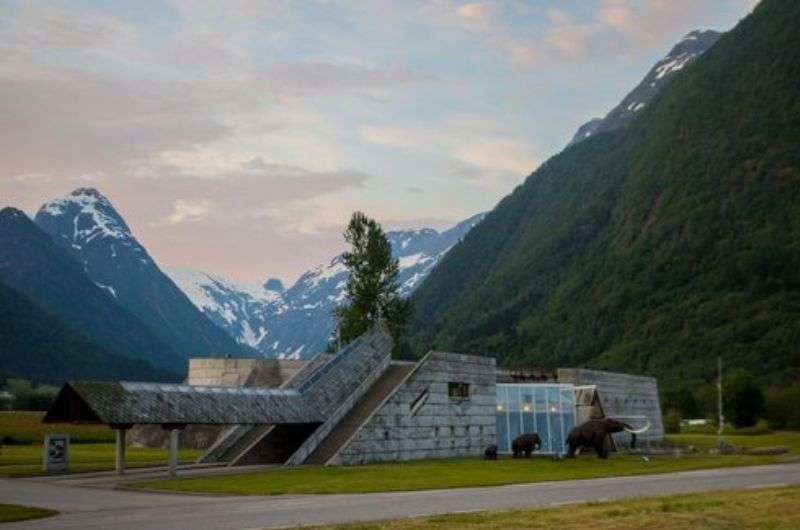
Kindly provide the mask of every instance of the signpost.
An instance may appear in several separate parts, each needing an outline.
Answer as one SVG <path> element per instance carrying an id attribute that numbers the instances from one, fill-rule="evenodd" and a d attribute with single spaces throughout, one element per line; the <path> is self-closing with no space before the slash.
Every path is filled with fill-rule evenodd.
<path id="1" fill-rule="evenodd" d="M 68 471 L 69 455 L 69 434 L 46 434 L 44 442 L 43 469 L 46 473 L 63 473 Z"/>

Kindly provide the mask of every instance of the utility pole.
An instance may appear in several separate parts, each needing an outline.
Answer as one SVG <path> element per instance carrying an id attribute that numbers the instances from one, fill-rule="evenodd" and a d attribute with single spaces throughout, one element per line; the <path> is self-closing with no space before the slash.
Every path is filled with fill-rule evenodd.
<path id="1" fill-rule="evenodd" d="M 720 354 L 718 357 L 718 378 L 717 382 L 718 396 L 718 446 L 721 450 L 723 443 L 722 437 L 724 426 L 723 401 L 722 396 L 722 359 Z"/>

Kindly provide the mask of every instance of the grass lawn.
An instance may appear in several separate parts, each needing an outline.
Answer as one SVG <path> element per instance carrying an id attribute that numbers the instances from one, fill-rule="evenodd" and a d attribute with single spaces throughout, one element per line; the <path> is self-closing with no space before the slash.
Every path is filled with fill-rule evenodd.
<path id="1" fill-rule="evenodd" d="M 13 412 L 0 412 L 0 439 L 5 436 L 12 437 L 16 443 L 41 444 L 46 433 L 68 433 L 72 443 L 91 443 L 114 442 L 115 438 L 114 432 L 106 426 L 100 425 L 79 425 L 45 424 L 41 423 L 44 412 L 11 411 Z"/>
<path id="2" fill-rule="evenodd" d="M 115 434 L 109 427 L 100 425 L 41 424 L 43 412 L 0 412 L 0 444 L 5 435 L 15 440 L 13 445 L 0 445 L 0 476 L 29 476 L 42 474 L 43 441 L 45 433 L 69 433 L 71 441 L 70 450 L 70 472 L 82 472 L 110 470 L 114 468 L 115 446 Z M 126 466 L 131 467 L 142 467 L 166 465 L 167 459 L 167 449 L 128 447 L 126 454 Z M 183 462 L 194 461 L 202 451 L 189 450 L 180 450 L 179 459 Z"/>
<path id="3" fill-rule="evenodd" d="M 613 455 L 607 460 L 601 460 L 590 454 L 584 454 L 575 459 L 555 461 L 545 457 L 526 460 L 502 458 L 498 461 L 487 461 L 477 458 L 417 461 L 359 466 L 314 466 L 269 470 L 257 473 L 162 480 L 137 483 L 135 487 L 154 488 L 163 490 L 228 494 L 252 494 L 256 495 L 350 493 L 417 490 L 491 485 L 657 473 L 676 471 L 774 463 L 796 460 L 800 451 L 800 433 L 781 432 L 769 435 L 726 437 L 730 443 L 748 446 L 784 445 L 791 448 L 791 454 L 779 456 L 709 455 L 706 449 L 714 444 L 715 437 L 706 435 L 691 435 L 676 437 L 676 441 L 691 443 L 699 448 L 701 452 L 677 458 L 673 456 L 654 456 L 647 463 L 637 456 Z"/>
<path id="4" fill-rule="evenodd" d="M 41 444 L 30 445 L 21 445 L 3 446 L 0 452 L 0 475 L 5 477 L 42 475 L 42 454 L 43 448 Z M 114 443 L 93 443 L 91 444 L 71 444 L 70 449 L 70 472 L 80 472 L 110 470 L 114 468 L 115 447 Z M 159 448 L 147 448 L 129 447 L 126 452 L 126 467 L 141 467 L 166 465 L 167 459 L 167 450 Z M 179 459 L 186 462 L 192 461 L 199 456 L 200 451 L 190 450 L 180 450 Z"/>
<path id="5" fill-rule="evenodd" d="M 370 523 L 311 527 L 315 530 L 500 530 L 524 529 L 528 530 L 557 528 L 561 530 L 630 530 L 639 529 L 682 530 L 689 528 L 696 530 L 738 530 L 753 529 L 792 530 L 800 528 L 800 487 L 787 487 L 655 497 L 611 502 L 583 504 L 554 508 L 498 511 L 448 515 Z"/>
<path id="6" fill-rule="evenodd" d="M 0 504 L 0 523 L 19 521 L 42 518 L 55 515 L 59 512 L 52 510 L 18 505 L 6 504 Z"/>

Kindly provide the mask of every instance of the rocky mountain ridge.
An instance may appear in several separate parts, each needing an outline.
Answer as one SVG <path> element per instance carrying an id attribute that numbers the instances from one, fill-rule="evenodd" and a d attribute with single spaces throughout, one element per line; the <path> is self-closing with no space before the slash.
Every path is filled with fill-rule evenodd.
<path id="1" fill-rule="evenodd" d="M 673 76 L 715 44 L 722 34 L 712 30 L 694 30 L 687 34 L 670 50 L 668 54 L 653 66 L 638 85 L 624 97 L 622 101 L 603 118 L 593 118 L 579 127 L 569 144 L 573 145 L 595 134 L 621 128 L 628 123 L 672 80 Z"/>
<path id="2" fill-rule="evenodd" d="M 271 279 L 260 286 L 243 286 L 211 274 L 179 268 L 166 269 L 167 273 L 201 311 L 219 326 L 226 330 L 242 344 L 246 344 L 269 356 L 296 358 L 305 357 L 324 350 L 334 330 L 333 309 L 345 301 L 345 286 L 348 274 L 340 254 L 326 264 L 318 266 L 302 274 L 292 286 L 285 290 L 278 280 Z M 430 229 L 388 231 L 387 235 L 399 264 L 398 283 L 402 294 L 408 296 L 416 289 L 444 254 L 484 217 L 479 213 L 445 231 Z"/>

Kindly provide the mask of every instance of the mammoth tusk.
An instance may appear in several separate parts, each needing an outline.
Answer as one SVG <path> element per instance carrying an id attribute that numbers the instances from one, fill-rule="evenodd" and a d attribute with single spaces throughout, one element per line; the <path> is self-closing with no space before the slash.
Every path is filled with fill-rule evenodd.
<path id="1" fill-rule="evenodd" d="M 643 433 L 648 430 L 651 426 L 651 422 L 648 420 L 646 425 L 643 427 L 637 430 L 625 428 L 624 430 L 629 433 L 634 434 L 639 434 Z"/>

